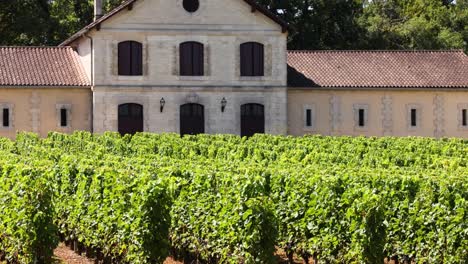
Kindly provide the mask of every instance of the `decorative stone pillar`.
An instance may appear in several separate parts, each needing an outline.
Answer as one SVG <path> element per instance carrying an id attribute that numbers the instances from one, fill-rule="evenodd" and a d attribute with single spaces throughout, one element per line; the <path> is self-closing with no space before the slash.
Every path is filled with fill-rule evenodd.
<path id="1" fill-rule="evenodd" d="M 339 134 L 341 130 L 341 99 L 340 97 L 336 95 L 332 95 L 330 98 L 330 129 L 331 135 L 339 135 Z"/>
<path id="2" fill-rule="evenodd" d="M 392 136 L 393 134 L 393 99 L 390 95 L 386 95 L 382 97 L 382 120 L 383 136 Z"/>
<path id="3" fill-rule="evenodd" d="M 444 108 L 444 98 L 442 95 L 438 94 L 434 97 L 433 105 L 434 125 L 434 136 L 438 138 L 446 136 L 445 135 L 445 129 Z"/>
<path id="4" fill-rule="evenodd" d="M 39 133 L 40 131 L 40 103 L 41 99 L 38 91 L 33 91 L 31 95 L 30 102 L 31 125 L 31 131 L 35 133 Z"/>

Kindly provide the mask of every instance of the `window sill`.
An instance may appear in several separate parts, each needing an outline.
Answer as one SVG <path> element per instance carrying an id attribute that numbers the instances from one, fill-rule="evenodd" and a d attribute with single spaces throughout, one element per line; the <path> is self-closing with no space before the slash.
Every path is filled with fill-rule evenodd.
<path id="1" fill-rule="evenodd" d="M 267 77 L 263 76 L 241 76 L 239 80 L 240 81 L 266 81 L 267 79 Z"/>
<path id="2" fill-rule="evenodd" d="M 468 131 L 468 126 L 464 126 L 460 125 L 458 128 L 459 131 Z"/>
<path id="3" fill-rule="evenodd" d="M 119 81 L 141 81 L 145 80 L 145 76 L 118 76 L 117 79 Z"/>
<path id="4" fill-rule="evenodd" d="M 210 80 L 210 77 L 208 76 L 179 76 L 179 81 L 206 81 Z"/>
<path id="5" fill-rule="evenodd" d="M 11 126 L 7 127 L 1 126 L 0 129 L 0 131 L 9 131 L 14 130 L 14 127 Z"/>

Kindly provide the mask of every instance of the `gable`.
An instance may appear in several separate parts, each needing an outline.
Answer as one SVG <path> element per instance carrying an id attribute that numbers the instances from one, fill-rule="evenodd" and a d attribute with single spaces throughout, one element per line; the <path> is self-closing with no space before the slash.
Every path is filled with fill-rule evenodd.
<path id="1" fill-rule="evenodd" d="M 252 0 L 200 0 L 200 9 L 193 13 L 187 12 L 183 7 L 182 0 L 129 0 L 104 16 L 86 27 L 62 43 L 61 46 L 68 45 L 88 32 L 94 29 L 100 30 L 102 28 L 108 29 L 143 30 L 208 30 L 244 30 L 253 31 L 257 30 L 276 31 L 286 32 L 288 27 L 287 23 L 274 15 L 265 8 L 258 5 Z"/>

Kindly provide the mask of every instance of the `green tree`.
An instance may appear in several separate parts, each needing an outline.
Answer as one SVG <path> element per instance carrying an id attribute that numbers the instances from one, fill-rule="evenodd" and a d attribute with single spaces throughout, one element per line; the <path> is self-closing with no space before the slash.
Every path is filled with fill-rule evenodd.
<path id="1" fill-rule="evenodd" d="M 288 49 L 454 49 L 468 49 L 468 0 L 305 0 L 257 0 L 260 4 L 265 6 L 288 22 L 292 27 L 289 38 Z M 0 45 L 56 45 L 93 21 L 93 0 L 10 0 L 0 2 Z M 124 0 L 106 0 L 104 7 L 106 13 L 121 4 Z"/>
<path id="2" fill-rule="evenodd" d="M 463 16 L 467 9 L 460 3 L 455 4 L 451 1 L 429 0 L 372 0 L 365 3 L 364 13 L 358 20 L 361 27 L 365 29 L 366 35 L 362 37 L 367 41 L 364 48 L 373 49 L 455 49 L 466 48 L 466 37 L 464 32 L 468 22 Z"/>
<path id="3" fill-rule="evenodd" d="M 363 12 L 363 4 L 361 0 L 291 0 L 287 1 L 281 0 L 259 0 L 259 3 L 269 7 L 273 11 L 289 23 L 293 29 L 290 33 L 289 49 L 347 49 L 358 48 L 362 45 L 360 37 L 362 30 L 357 23 L 357 19 Z"/>
<path id="4" fill-rule="evenodd" d="M 47 0 L 12 0 L 10 1 L 0 1 L 0 45 L 41 45 L 50 42 L 53 37 L 53 32 L 56 25 L 51 18 L 50 7 Z"/>

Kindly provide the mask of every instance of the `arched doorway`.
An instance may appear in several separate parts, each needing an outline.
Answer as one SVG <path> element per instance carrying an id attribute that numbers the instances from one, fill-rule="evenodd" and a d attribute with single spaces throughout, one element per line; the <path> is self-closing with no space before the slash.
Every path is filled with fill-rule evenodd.
<path id="1" fill-rule="evenodd" d="M 265 133 L 265 123 L 264 106 L 260 104 L 245 104 L 241 106 L 241 137 L 245 136 L 249 137 L 255 134 L 260 133 Z"/>
<path id="2" fill-rule="evenodd" d="M 204 114 L 204 106 L 199 104 L 189 103 L 191 104 L 185 104 L 180 107 L 180 135 L 194 135 L 201 134 L 205 133 Z"/>
<path id="3" fill-rule="evenodd" d="M 143 106 L 138 104 L 130 103 L 126 103 L 128 104 L 123 104 L 119 105 L 118 112 L 118 130 L 121 135 L 130 134 L 132 135 L 138 132 L 143 132 Z"/>

